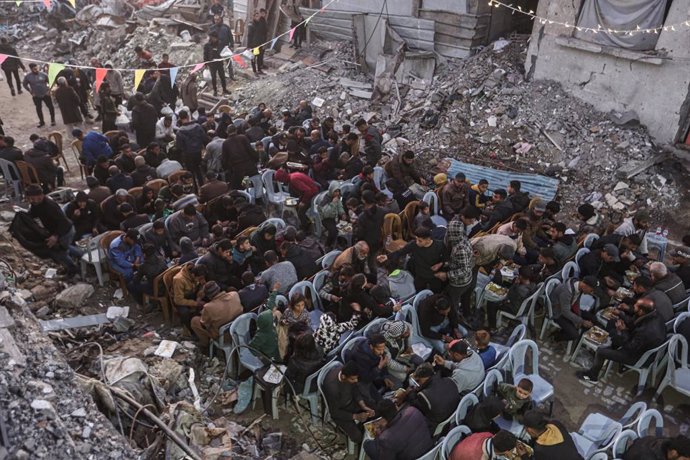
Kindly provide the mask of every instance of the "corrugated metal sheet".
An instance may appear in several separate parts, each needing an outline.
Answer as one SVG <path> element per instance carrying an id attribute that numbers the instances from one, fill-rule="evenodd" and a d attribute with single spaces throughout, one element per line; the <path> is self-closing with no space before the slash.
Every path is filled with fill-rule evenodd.
<path id="1" fill-rule="evenodd" d="M 312 32 L 325 39 L 340 40 L 352 40 L 353 36 L 352 13 L 348 12 L 333 11 L 329 9 L 313 17 L 308 26 Z M 306 17 L 315 13 L 318 10 L 301 7 L 300 12 Z"/>
<path id="2" fill-rule="evenodd" d="M 530 194 L 530 196 L 539 197 L 547 201 L 553 200 L 556 196 L 559 184 L 558 179 L 548 177 L 536 174 L 522 173 L 500 170 L 463 162 L 453 159 L 448 170 L 448 177 L 452 178 L 459 172 L 463 172 L 471 182 L 476 183 L 481 179 L 485 179 L 489 181 L 490 190 L 498 188 L 507 188 L 511 180 L 519 180 L 521 183 L 521 190 Z"/>
<path id="3" fill-rule="evenodd" d="M 234 18 L 237 19 L 241 19 L 245 20 L 247 15 L 248 7 L 248 0 L 233 0 L 233 4 Z"/>

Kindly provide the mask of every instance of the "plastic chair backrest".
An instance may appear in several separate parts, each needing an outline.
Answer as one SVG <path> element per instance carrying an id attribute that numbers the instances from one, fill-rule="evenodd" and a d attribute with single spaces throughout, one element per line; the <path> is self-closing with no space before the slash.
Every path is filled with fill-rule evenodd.
<path id="1" fill-rule="evenodd" d="M 442 458 L 449 458 L 455 446 L 462 440 L 466 437 L 472 434 L 471 430 L 465 425 L 461 425 L 454 428 L 447 434 L 442 443 L 441 452 Z"/>
<path id="2" fill-rule="evenodd" d="M 524 339 L 526 335 L 526 329 L 527 329 L 525 324 L 518 324 L 513 330 L 505 345 L 511 347 L 516 343 Z"/>
<path id="3" fill-rule="evenodd" d="M 485 398 L 489 396 L 493 393 L 494 383 L 503 383 L 503 377 L 500 371 L 496 369 L 492 369 L 487 372 L 485 378 L 483 385 L 483 392 Z"/>
<path id="4" fill-rule="evenodd" d="M 342 362 L 346 362 L 349 352 L 359 346 L 363 342 L 369 340 L 365 337 L 357 337 L 344 343 L 340 353 Z"/>
<path id="5" fill-rule="evenodd" d="M 33 184 L 41 185 L 38 174 L 34 166 L 26 161 L 17 161 L 15 164 L 18 169 L 20 173 L 20 177 L 23 185 L 25 186 Z"/>
<path id="6" fill-rule="evenodd" d="M 261 178 L 269 201 L 274 203 L 276 202 L 280 202 L 280 189 L 276 187 L 274 180 L 275 170 L 269 169 L 262 174 Z"/>
<path id="7" fill-rule="evenodd" d="M 673 306 L 673 310 L 677 312 L 681 310 L 690 311 L 690 296 L 687 297 L 674 305 Z"/>
<path id="8" fill-rule="evenodd" d="M 269 225 L 271 225 L 271 224 L 275 226 L 277 231 L 279 232 L 283 230 L 287 227 L 287 225 L 283 219 L 279 218 L 268 218 L 263 222 L 259 225 L 257 231 L 260 231 L 265 228 Z"/>
<path id="9" fill-rule="evenodd" d="M 327 366 L 333 362 L 333 360 L 329 360 L 326 364 L 311 374 L 305 379 L 303 392 L 302 393 L 302 397 L 306 397 L 313 393 L 312 389 L 315 385 L 317 381 L 319 375 L 322 369 Z M 318 388 L 314 391 L 318 392 Z"/>
<path id="10" fill-rule="evenodd" d="M 408 322 L 412 325 L 412 330 L 413 334 L 421 337 L 419 322 L 416 310 L 413 305 L 407 304 L 402 307 L 400 311 L 401 315 L 400 314 L 400 318 Z"/>
<path id="11" fill-rule="evenodd" d="M 579 262 L 582 257 L 590 252 L 591 251 L 587 248 L 585 248 L 583 247 L 578 250 L 575 256 L 575 262 L 578 266 L 579 268 Z"/>
<path id="12" fill-rule="evenodd" d="M 21 181 L 21 174 L 19 170 L 16 165 L 12 162 L 4 159 L 0 159 L 0 168 L 6 181 L 8 180 L 17 181 Z"/>
<path id="13" fill-rule="evenodd" d="M 237 190 L 233 192 L 235 195 L 239 195 L 246 199 L 247 203 L 254 203 L 254 197 L 248 192 L 244 190 Z"/>
<path id="14" fill-rule="evenodd" d="M 412 305 L 416 312 L 422 300 L 433 295 L 433 291 L 426 289 L 417 293 L 414 298 Z"/>
<path id="15" fill-rule="evenodd" d="M 328 270 L 321 270 L 315 274 L 312 283 L 313 287 L 317 294 L 322 289 L 325 284 L 329 274 Z"/>
<path id="16" fill-rule="evenodd" d="M 330 410 L 328 405 L 328 401 L 324 392 L 323 391 L 323 385 L 325 378 L 330 371 L 335 368 L 340 368 L 344 365 L 337 361 L 333 360 L 327 364 L 318 372 L 317 379 L 317 387 L 320 394 L 324 401 L 324 405 L 325 411 L 324 420 L 327 420 L 329 418 Z"/>
<path id="17" fill-rule="evenodd" d="M 393 240 L 397 240 L 402 239 L 402 222 L 399 215 L 394 213 L 389 213 L 384 216 L 383 230 L 382 233 L 382 239 L 385 243 L 389 237 Z"/>
<path id="18" fill-rule="evenodd" d="M 138 231 L 139 231 L 140 236 L 142 239 L 145 238 L 145 235 L 148 230 L 152 228 L 154 223 L 153 222 L 149 222 L 139 227 Z"/>
<path id="19" fill-rule="evenodd" d="M 251 313 L 245 313 L 236 318 L 231 324 L 229 331 L 235 346 L 246 345 L 251 341 L 251 329 L 252 321 L 256 321 L 258 315 Z"/>
<path id="20" fill-rule="evenodd" d="M 328 191 L 325 191 L 321 192 L 313 199 L 311 204 L 312 212 L 316 214 L 316 215 L 320 217 L 319 210 L 320 207 L 322 203 L 323 198 L 328 194 Z"/>
<path id="21" fill-rule="evenodd" d="M 579 268 L 577 264 L 573 261 L 568 261 L 563 267 L 561 273 L 561 279 L 564 281 L 570 278 L 575 277 L 575 278 L 579 277 Z"/>
<path id="22" fill-rule="evenodd" d="M 654 436 L 658 438 L 663 435 L 663 418 L 657 409 L 648 409 L 643 413 L 638 422 L 637 427 L 637 433 L 639 437 Z M 650 434 L 650 428 L 652 421 L 654 421 L 655 427 L 655 432 Z"/>
<path id="23" fill-rule="evenodd" d="M 342 252 L 343 251 L 337 250 L 332 250 L 324 255 L 321 259 L 321 265 L 323 269 L 328 270 L 329 270 L 334 263 L 337 258 Z"/>
<path id="24" fill-rule="evenodd" d="M 362 330 L 362 334 L 364 337 L 368 337 L 370 333 L 374 333 L 379 332 L 382 325 L 388 320 L 384 318 L 376 318 L 368 323 Z"/>
<path id="25" fill-rule="evenodd" d="M 307 280 L 303 281 L 300 281 L 294 285 L 293 285 L 288 294 L 288 299 L 292 298 L 293 294 L 299 293 L 306 297 L 308 297 L 313 308 L 319 310 L 323 311 L 321 304 L 320 299 L 316 290 L 311 282 Z"/>
<path id="26" fill-rule="evenodd" d="M 624 455 L 628 448 L 630 443 L 639 438 L 636 432 L 630 429 L 628 429 L 621 432 L 614 442 L 612 452 L 613 458 L 620 458 Z"/>
<path id="27" fill-rule="evenodd" d="M 604 452 L 598 452 L 593 455 L 587 458 L 589 459 L 586 460 L 608 460 L 608 455 Z"/>
<path id="28" fill-rule="evenodd" d="M 439 215 L 439 209 L 438 197 L 434 191 L 430 191 L 425 193 L 423 197 L 423 201 L 427 203 L 431 209 L 431 215 Z"/>
<path id="29" fill-rule="evenodd" d="M 541 290 L 543 286 L 543 283 L 540 283 L 534 293 L 524 300 L 521 305 L 516 315 L 519 319 L 526 316 L 531 316 L 532 311 L 541 293 Z"/>
<path id="30" fill-rule="evenodd" d="M 341 192 L 341 196 L 345 197 L 347 195 L 351 194 L 356 191 L 357 187 L 354 183 L 343 182 L 340 186 L 339 188 Z"/>
<path id="31" fill-rule="evenodd" d="M 544 290 L 544 302 L 546 306 L 549 319 L 553 317 L 553 310 L 551 298 L 551 295 L 554 289 L 561 283 L 560 279 L 554 278 L 550 278 L 546 283 Z"/>
<path id="32" fill-rule="evenodd" d="M 377 166 L 375 167 L 374 168 L 374 177 L 373 179 L 376 186 L 378 190 L 382 191 L 387 188 L 385 186 L 384 176 L 385 172 L 383 167 Z"/>
<path id="33" fill-rule="evenodd" d="M 134 187 L 128 190 L 128 194 L 132 196 L 133 198 L 137 199 L 143 195 L 143 187 Z"/>
<path id="34" fill-rule="evenodd" d="M 678 334 L 674 334 L 669 341 L 668 348 L 667 372 L 666 377 L 670 378 L 670 382 L 673 382 L 674 375 L 677 369 L 688 369 L 688 343 L 684 336 Z"/>
<path id="35" fill-rule="evenodd" d="M 160 190 L 163 186 L 168 185 L 168 182 L 164 179 L 155 179 L 148 181 L 145 185 L 145 186 L 150 188 L 155 191 L 153 192 L 157 195 Z"/>
<path id="36" fill-rule="evenodd" d="M 513 376 L 519 375 L 539 375 L 539 368 L 538 363 L 539 353 L 537 344 L 531 340 L 522 340 L 513 345 L 509 352 L 509 357 Z M 529 374 L 526 372 L 527 358 L 527 353 L 531 353 L 531 362 L 532 372 Z"/>
<path id="37" fill-rule="evenodd" d="M 639 401 L 630 406 L 623 416 L 617 421 L 625 428 L 631 427 L 637 423 L 642 415 L 647 409 L 647 404 L 643 401 Z"/>
<path id="38" fill-rule="evenodd" d="M 655 365 L 656 362 L 657 364 L 665 352 L 667 347 L 669 343 L 669 339 L 661 345 L 657 347 L 647 351 L 639 358 L 637 362 L 630 367 L 638 369 Z"/>
<path id="39" fill-rule="evenodd" d="M 584 248 L 591 248 L 595 241 L 599 239 L 599 235 L 595 233 L 590 233 L 585 237 L 583 245 Z"/>
<path id="40" fill-rule="evenodd" d="M 461 400 L 456 410 L 455 415 L 455 422 L 458 426 L 462 424 L 468 413 L 470 408 L 471 408 L 479 403 L 479 399 L 476 395 L 472 393 L 467 393 Z"/>

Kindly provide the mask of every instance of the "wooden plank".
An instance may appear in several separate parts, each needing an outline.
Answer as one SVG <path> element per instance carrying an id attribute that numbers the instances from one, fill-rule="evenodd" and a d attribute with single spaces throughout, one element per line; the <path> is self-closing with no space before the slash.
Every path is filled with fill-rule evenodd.
<path id="1" fill-rule="evenodd" d="M 433 43 L 436 35 L 435 31 L 431 30 L 422 30 L 400 27 L 392 26 L 393 30 L 399 34 L 403 39 L 412 39 L 420 41 L 425 42 Z"/>
<path id="2" fill-rule="evenodd" d="M 452 37 L 467 39 L 484 38 L 489 27 L 485 25 L 479 26 L 473 29 L 463 28 L 459 28 L 455 26 L 448 25 L 440 23 L 436 23 L 436 33 L 439 34 L 440 33 Z"/>
<path id="3" fill-rule="evenodd" d="M 490 15 L 457 14 L 448 13 L 444 11 L 426 10 L 422 9 L 420 12 L 420 18 L 427 19 L 445 24 L 458 27 L 474 28 L 478 24 L 488 24 L 490 21 Z"/>
<path id="4" fill-rule="evenodd" d="M 436 51 L 443 56 L 447 57 L 463 59 L 469 57 L 471 53 L 470 49 L 466 48 L 447 45 L 440 43 L 436 43 Z"/>
<path id="5" fill-rule="evenodd" d="M 450 36 L 442 34 L 436 34 L 436 44 L 442 44 L 450 46 L 463 47 L 470 48 L 481 43 L 484 38 L 471 39 L 467 39 L 455 37 Z"/>

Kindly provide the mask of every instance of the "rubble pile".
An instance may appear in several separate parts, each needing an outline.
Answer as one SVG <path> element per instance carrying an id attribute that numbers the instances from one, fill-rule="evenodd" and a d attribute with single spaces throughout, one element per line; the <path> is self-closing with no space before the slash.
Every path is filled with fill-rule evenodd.
<path id="1" fill-rule="evenodd" d="M 559 194 L 564 216 L 571 216 L 579 204 L 588 200 L 616 223 L 630 212 L 635 204 L 647 207 L 658 220 L 674 220 L 671 212 L 683 200 L 682 175 L 673 162 L 656 164 L 662 152 L 632 114 L 605 114 L 569 95 L 554 81 L 527 81 L 524 74 L 526 38 L 517 36 L 490 45 L 466 61 L 446 61 L 438 63 L 433 81 L 413 80 L 406 85 L 400 84 L 381 100 L 367 100 L 357 90 L 372 89 L 373 83 L 350 63 L 353 59 L 352 47 L 347 43 L 318 43 L 331 51 L 322 58 L 322 63 L 334 68 L 328 73 L 320 72 L 318 66 L 308 66 L 297 56 L 296 62 L 285 64 L 277 76 L 257 82 L 251 81 L 236 90 L 233 96 L 241 113 L 264 101 L 277 109 L 292 108 L 299 99 L 323 99 L 322 106 L 316 109 L 319 117 L 333 116 L 339 124 L 352 124 L 362 116 L 384 132 L 385 149 L 392 153 L 409 148 L 421 154 L 420 164 L 430 174 L 437 172 L 446 162 L 439 161 L 448 157 L 493 168 L 537 173 L 558 178 L 561 183 Z"/>

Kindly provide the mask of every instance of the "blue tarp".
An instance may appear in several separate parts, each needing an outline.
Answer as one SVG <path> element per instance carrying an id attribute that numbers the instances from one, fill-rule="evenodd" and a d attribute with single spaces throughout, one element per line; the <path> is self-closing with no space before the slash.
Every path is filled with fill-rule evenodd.
<path id="1" fill-rule="evenodd" d="M 476 183 L 481 179 L 486 179 L 489 183 L 489 190 L 493 190 L 499 188 L 507 189 L 508 185 L 511 180 L 519 180 L 521 183 L 521 191 L 529 193 L 531 197 L 539 197 L 547 201 L 553 200 L 556 196 L 560 180 L 540 175 L 528 173 L 522 173 L 500 170 L 459 161 L 452 158 L 450 167 L 448 169 L 448 177 L 450 181 L 458 172 L 463 172 L 472 183 Z"/>

